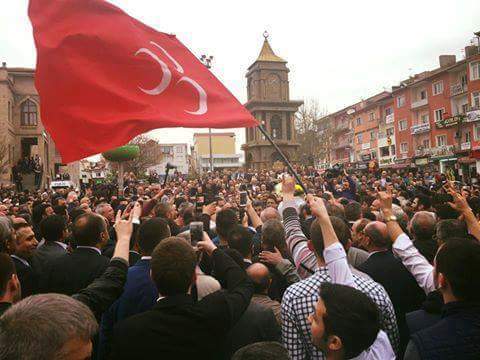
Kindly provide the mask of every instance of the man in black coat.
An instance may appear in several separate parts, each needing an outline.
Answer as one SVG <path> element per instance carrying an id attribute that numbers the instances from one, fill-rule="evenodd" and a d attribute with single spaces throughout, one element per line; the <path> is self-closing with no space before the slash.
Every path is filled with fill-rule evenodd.
<path id="1" fill-rule="evenodd" d="M 40 269 L 44 267 L 49 262 L 67 253 L 67 244 L 65 244 L 65 239 L 67 236 L 67 226 L 65 217 L 58 215 L 52 215 L 47 217 L 40 222 L 40 232 L 45 242 L 39 246 L 36 250 L 34 257 Z"/>
<path id="2" fill-rule="evenodd" d="M 33 261 L 33 257 L 38 243 L 33 230 L 31 226 L 25 223 L 18 223 L 14 225 L 15 236 L 13 236 L 11 241 L 12 253 L 11 257 L 15 265 L 16 272 L 22 286 L 22 296 L 27 297 L 38 292 L 38 270 Z"/>
<path id="3" fill-rule="evenodd" d="M 370 222 L 364 229 L 365 239 L 364 243 L 370 255 L 368 259 L 361 265 L 359 266 L 359 270 L 367 274 L 375 281 L 381 284 L 387 292 L 393 304 L 399 329 L 401 344 L 401 352 L 403 353 L 407 345 L 409 338 L 409 334 L 405 317 L 406 313 L 419 309 L 425 297 L 425 293 L 418 285 L 415 279 L 399 259 L 397 259 L 389 249 L 389 239 L 386 224 L 381 222 Z"/>
<path id="4" fill-rule="evenodd" d="M 172 237 L 164 240 L 157 246 L 152 254 L 151 265 L 152 278 L 160 294 L 157 304 L 149 311 L 133 316 L 115 326 L 112 355 L 112 359 L 150 359 L 154 358 L 177 359 L 223 359 L 225 352 L 225 339 L 228 332 L 238 321 L 248 306 L 253 292 L 253 286 L 243 270 L 228 256 L 215 246 L 204 232 L 204 240 L 198 243 L 198 247 L 212 257 L 216 274 L 219 279 L 223 278 L 226 285 L 226 291 L 218 291 L 207 296 L 195 303 L 190 295 L 191 288 L 195 281 L 196 254 L 191 245 L 181 238 Z"/>
<path id="5" fill-rule="evenodd" d="M 86 287 L 97 278 L 102 275 L 109 263 L 109 259 L 101 254 L 101 248 L 107 242 L 109 237 L 107 229 L 107 225 L 104 218 L 99 215 L 91 213 L 87 213 L 78 217 L 75 222 L 73 228 L 73 234 L 77 247 L 71 254 L 66 254 L 53 260 L 47 265 L 42 278 L 42 292 L 53 292 L 67 295 L 71 295 Z"/>

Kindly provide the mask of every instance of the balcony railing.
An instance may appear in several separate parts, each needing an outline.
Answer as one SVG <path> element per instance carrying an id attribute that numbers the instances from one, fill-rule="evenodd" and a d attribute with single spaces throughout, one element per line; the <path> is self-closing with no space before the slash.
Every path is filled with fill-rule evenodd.
<path id="1" fill-rule="evenodd" d="M 393 113 L 389 115 L 386 115 L 385 118 L 385 122 L 386 124 L 390 124 L 394 122 L 394 113 Z"/>
<path id="2" fill-rule="evenodd" d="M 340 132 L 349 130 L 349 123 L 347 122 L 341 122 L 337 123 L 335 128 L 335 132 Z"/>
<path id="3" fill-rule="evenodd" d="M 466 117 L 464 121 L 467 122 L 473 122 L 480 121 L 480 109 L 472 109 L 466 113 Z"/>
<path id="4" fill-rule="evenodd" d="M 461 143 L 460 148 L 463 151 L 470 150 L 471 148 L 471 142 L 463 142 L 465 143 Z"/>
<path id="5" fill-rule="evenodd" d="M 411 134 L 414 135 L 427 132 L 430 131 L 430 124 L 428 123 L 425 123 L 421 124 L 413 125 L 411 128 Z"/>
<path id="6" fill-rule="evenodd" d="M 352 146 L 352 140 L 350 139 L 340 139 L 338 140 L 337 141 L 335 145 L 334 143 L 334 148 L 337 149 L 343 148 L 347 148 Z"/>
<path id="7" fill-rule="evenodd" d="M 426 99 L 417 100 L 419 101 L 412 102 L 411 107 L 411 109 L 420 108 L 418 107 L 424 106 L 428 104 L 428 98 L 424 98 Z"/>
<path id="8" fill-rule="evenodd" d="M 464 93 L 468 90 L 468 88 L 467 84 L 459 83 L 458 83 L 450 86 L 450 96 L 455 96 Z"/>

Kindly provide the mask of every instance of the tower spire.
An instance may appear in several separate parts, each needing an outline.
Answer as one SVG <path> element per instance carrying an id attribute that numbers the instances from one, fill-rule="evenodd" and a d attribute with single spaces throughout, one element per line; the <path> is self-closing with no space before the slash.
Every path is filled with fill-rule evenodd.
<path id="1" fill-rule="evenodd" d="M 286 61 L 275 54 L 272 49 L 269 43 L 268 39 L 270 35 L 266 30 L 263 34 L 264 40 L 264 42 L 262 48 L 258 57 L 256 61 L 280 62 L 286 62 Z"/>

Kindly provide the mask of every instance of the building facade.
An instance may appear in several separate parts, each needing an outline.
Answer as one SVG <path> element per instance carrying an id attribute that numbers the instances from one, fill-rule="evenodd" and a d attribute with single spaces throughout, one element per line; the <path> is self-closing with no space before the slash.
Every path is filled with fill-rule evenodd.
<path id="1" fill-rule="evenodd" d="M 166 171 L 166 167 L 167 163 L 176 166 L 176 171 L 182 174 L 188 174 L 189 170 L 188 153 L 188 143 L 176 143 L 174 144 L 158 144 L 158 148 L 160 152 L 159 156 L 156 158 L 160 159 L 159 163 L 148 168 L 148 172 L 155 171 L 159 175 L 165 175 Z"/>
<path id="2" fill-rule="evenodd" d="M 214 170 L 229 169 L 238 169 L 241 165 L 240 161 L 241 155 L 236 153 L 236 135 L 232 132 L 227 132 L 223 133 L 211 133 L 211 140 L 212 148 L 213 166 Z M 210 170 L 210 138 L 209 133 L 195 133 L 193 141 L 194 142 L 193 151 L 195 155 L 198 168 L 197 170 L 205 172 Z"/>
<path id="3" fill-rule="evenodd" d="M 328 124 L 332 129 L 331 152 L 328 160 L 330 165 L 338 163 L 349 163 L 358 169 L 367 169 L 367 162 L 375 162 L 380 168 L 433 170 L 466 178 L 476 176 L 480 171 L 480 39 L 478 46 L 472 45 L 465 47 L 465 59 L 457 61 L 455 55 L 440 55 L 438 68 L 417 74 L 403 81 L 390 92 L 381 93 L 322 118 L 319 122 L 324 127 Z"/>
<path id="4" fill-rule="evenodd" d="M 63 165 L 59 154 L 52 139 L 45 129 L 41 121 L 39 97 L 34 85 L 34 69 L 18 68 L 9 68 L 4 62 L 0 68 L 0 136 L 1 152 L 0 156 L 6 166 L 0 178 L 4 184 L 12 181 L 12 167 L 23 159 L 36 158 L 40 161 L 42 172 L 41 186 L 46 187 L 54 179 L 56 174 L 60 173 L 60 169 Z M 26 172 L 23 176 L 24 187 L 30 188 L 33 175 Z"/>
<path id="5" fill-rule="evenodd" d="M 303 102 L 290 100 L 287 62 L 274 53 L 266 37 L 257 60 L 249 67 L 246 75 L 247 81 L 247 96 L 248 100 L 245 106 L 259 122 L 270 135 L 286 157 L 292 162 L 297 162 L 296 153 L 300 145 L 296 140 L 295 121 L 294 115 Z M 245 152 L 245 165 L 247 169 L 262 169 L 271 168 L 275 162 L 282 161 L 282 158 L 261 132 L 258 128 L 246 128 L 246 143 L 241 147 Z"/>

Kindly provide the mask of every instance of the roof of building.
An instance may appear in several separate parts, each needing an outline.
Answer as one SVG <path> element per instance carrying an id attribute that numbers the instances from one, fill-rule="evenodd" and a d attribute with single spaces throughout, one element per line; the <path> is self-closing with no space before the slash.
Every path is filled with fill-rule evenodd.
<path id="1" fill-rule="evenodd" d="M 36 69 L 32 68 L 14 67 L 7 67 L 7 71 L 10 72 L 19 72 L 30 73 L 34 73 Z"/>
<path id="2" fill-rule="evenodd" d="M 262 47 L 262 48 L 258 57 L 256 61 L 273 62 L 286 62 L 285 60 L 275 54 L 270 45 L 266 36 Z"/>

